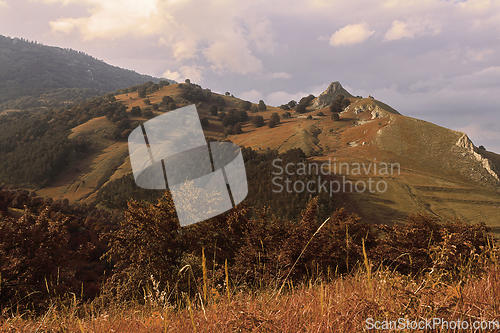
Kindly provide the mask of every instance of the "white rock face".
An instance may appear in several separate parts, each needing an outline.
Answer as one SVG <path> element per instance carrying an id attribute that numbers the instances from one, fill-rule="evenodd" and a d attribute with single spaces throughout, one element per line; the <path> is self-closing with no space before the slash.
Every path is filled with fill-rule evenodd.
<path id="1" fill-rule="evenodd" d="M 316 109 L 320 109 L 325 107 L 331 105 L 336 96 L 341 95 L 345 97 L 353 97 L 350 93 L 346 91 L 338 81 L 330 83 L 329 87 L 316 98 L 313 103 L 313 107 Z"/>
<path id="2" fill-rule="evenodd" d="M 479 161 L 484 169 L 498 181 L 500 181 L 499 175 L 497 171 L 493 165 L 490 160 L 484 157 L 478 153 L 478 148 L 474 146 L 472 142 L 465 133 L 457 142 L 456 145 L 466 149 L 469 154 L 478 161 Z"/>

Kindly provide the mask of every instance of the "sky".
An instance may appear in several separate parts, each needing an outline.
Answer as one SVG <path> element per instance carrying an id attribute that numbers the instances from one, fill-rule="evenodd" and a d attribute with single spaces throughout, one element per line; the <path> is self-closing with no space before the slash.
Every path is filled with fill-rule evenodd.
<path id="1" fill-rule="evenodd" d="M 166 77 L 180 82 L 186 79 L 219 93 L 229 92 L 237 97 L 256 102 L 262 99 L 269 105 L 278 106 L 310 94 L 319 95 L 332 81 L 339 81 L 352 95 L 371 95 L 398 110 L 401 114 L 432 122 L 441 126 L 467 133 L 476 146 L 483 145 L 488 150 L 500 153 L 500 0 L 255 0 L 251 1 L 233 0 L 0 0 L 0 35 L 20 37 L 47 45 L 69 48 L 84 52 L 113 65 L 158 77 Z"/>

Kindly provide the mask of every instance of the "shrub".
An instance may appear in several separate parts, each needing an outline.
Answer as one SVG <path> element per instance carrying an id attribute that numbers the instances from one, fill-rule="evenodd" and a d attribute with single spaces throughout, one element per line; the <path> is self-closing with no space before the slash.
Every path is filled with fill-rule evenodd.
<path id="1" fill-rule="evenodd" d="M 331 119 L 334 121 L 340 121 L 340 115 L 338 113 L 334 113 L 331 115 Z"/>
<path id="2" fill-rule="evenodd" d="M 212 116 L 216 117 L 218 114 L 218 109 L 217 105 L 211 105 L 210 109 L 209 107 L 209 112 Z"/>
<path id="3" fill-rule="evenodd" d="M 277 126 L 278 122 L 278 121 L 275 120 L 277 119 L 273 119 L 271 118 L 267 123 L 267 124 L 269 128 L 273 128 Z"/>
<path id="4" fill-rule="evenodd" d="M 166 105 L 165 106 L 172 102 L 174 102 L 173 98 L 169 96 L 166 95 L 162 97 L 162 104 Z"/>
<path id="5" fill-rule="evenodd" d="M 144 99 L 143 101 L 145 105 L 151 105 L 151 101 L 148 99 Z"/>
<path id="6" fill-rule="evenodd" d="M 131 112 L 130 110 L 131 115 L 136 116 L 141 116 L 141 112 L 142 112 L 141 108 L 138 106 L 134 106 L 133 108 L 132 106 Z"/>
<path id="7" fill-rule="evenodd" d="M 262 116 L 258 115 L 257 115 L 253 117 L 252 120 L 253 125 L 258 128 L 258 127 L 262 127 L 264 124 L 264 118 Z"/>
<path id="8" fill-rule="evenodd" d="M 307 108 L 311 102 L 315 97 L 314 95 L 310 94 L 309 96 L 301 98 L 296 108 L 296 111 L 300 113 L 304 113 L 307 112 Z"/>
<path id="9" fill-rule="evenodd" d="M 268 108 L 267 107 L 263 100 L 260 100 L 258 104 L 258 107 L 259 111 L 264 111 Z"/>
<path id="10" fill-rule="evenodd" d="M 249 101 L 242 101 L 241 104 L 241 108 L 246 111 L 250 111 L 250 110 L 252 107 L 252 103 Z"/>
<path id="11" fill-rule="evenodd" d="M 151 118 L 155 117 L 154 116 L 153 112 L 152 112 L 150 107 L 146 108 L 142 111 L 142 117 L 147 119 Z"/>

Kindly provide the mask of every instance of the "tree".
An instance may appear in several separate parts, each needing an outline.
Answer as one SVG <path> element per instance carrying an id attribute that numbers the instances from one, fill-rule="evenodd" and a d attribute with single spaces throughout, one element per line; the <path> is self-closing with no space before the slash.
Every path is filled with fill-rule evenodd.
<path id="1" fill-rule="evenodd" d="M 190 84 L 191 83 L 190 79 L 186 78 L 185 81 L 185 83 Z"/>
<path id="2" fill-rule="evenodd" d="M 288 102 L 288 105 L 290 109 L 295 107 L 297 106 L 297 102 L 294 100 L 292 100 Z"/>
<path id="3" fill-rule="evenodd" d="M 169 96 L 166 95 L 162 97 L 162 104 L 167 105 L 172 102 L 174 102 L 173 98 Z"/>
<path id="4" fill-rule="evenodd" d="M 230 92 L 226 91 L 225 94 L 225 96 L 230 96 Z"/>
<path id="5" fill-rule="evenodd" d="M 344 98 L 341 103 L 341 108 L 344 109 L 350 105 L 351 103 L 349 99 L 345 98 Z"/>
<path id="6" fill-rule="evenodd" d="M 340 118 L 339 113 L 335 113 L 337 112 L 333 113 L 332 112 L 331 119 L 334 121 L 340 121 Z"/>
<path id="7" fill-rule="evenodd" d="M 309 96 L 301 98 L 296 108 L 296 111 L 300 113 L 304 113 L 307 112 L 307 108 L 311 102 L 315 97 L 314 95 L 310 94 Z"/>
<path id="8" fill-rule="evenodd" d="M 252 103 L 249 101 L 242 101 L 241 104 L 241 108 L 246 111 L 250 111 L 250 110 L 252 107 Z"/>
<path id="9" fill-rule="evenodd" d="M 217 105 L 211 105 L 210 109 L 209 107 L 209 112 L 212 116 L 216 117 L 218 114 L 218 109 Z"/>
<path id="10" fill-rule="evenodd" d="M 286 111 L 288 112 L 283 113 L 282 118 L 285 119 L 290 119 L 291 117 L 291 116 L 290 112 Z"/>
<path id="11" fill-rule="evenodd" d="M 143 101 L 145 105 L 151 105 L 151 101 L 148 99 L 144 99 Z"/>
<path id="12" fill-rule="evenodd" d="M 289 105 L 285 104 L 283 104 L 279 106 L 280 109 L 285 110 L 290 110 L 290 109 Z"/>
<path id="13" fill-rule="evenodd" d="M 252 120 L 253 125 L 258 128 L 258 127 L 262 127 L 264 124 L 264 118 L 262 116 L 258 115 L 257 115 L 253 117 Z"/>
<path id="14" fill-rule="evenodd" d="M 139 87 L 138 93 L 138 97 L 143 99 L 146 98 L 147 94 L 146 87 L 141 87 L 140 89 Z"/>
<path id="15" fill-rule="evenodd" d="M 200 120 L 202 127 L 208 127 L 209 125 L 209 121 L 208 117 L 202 117 Z"/>
<path id="16" fill-rule="evenodd" d="M 146 108 L 142 111 L 142 117 L 145 118 L 150 119 L 148 118 L 153 118 L 154 116 L 153 112 L 152 112 L 150 107 Z"/>
<path id="17" fill-rule="evenodd" d="M 240 134 L 244 131 L 242 131 L 242 126 L 240 122 L 236 123 L 232 130 L 232 133 L 235 134 Z"/>
<path id="18" fill-rule="evenodd" d="M 278 122 L 279 121 L 275 121 L 277 120 L 272 118 L 267 122 L 267 124 L 269 128 L 273 128 L 277 126 Z"/>
<path id="19" fill-rule="evenodd" d="M 276 124 L 280 123 L 280 117 L 278 113 L 273 113 L 271 116 L 271 120 L 273 120 L 277 123 Z"/>
<path id="20" fill-rule="evenodd" d="M 330 111 L 333 113 L 340 113 L 342 110 L 341 102 L 337 101 L 339 100 L 334 100 L 330 106 Z"/>
<path id="21" fill-rule="evenodd" d="M 159 111 L 159 107 L 158 103 L 154 103 L 153 105 L 152 103 L 153 110 L 157 111 L 158 109 Z"/>
<path id="22" fill-rule="evenodd" d="M 132 116 L 141 116 L 141 112 L 142 112 L 141 108 L 139 106 L 136 106 L 132 107 L 132 108 L 130 112 Z"/>
<path id="23" fill-rule="evenodd" d="M 267 107 L 263 100 L 260 100 L 258 106 L 259 111 L 264 111 L 268 108 Z"/>

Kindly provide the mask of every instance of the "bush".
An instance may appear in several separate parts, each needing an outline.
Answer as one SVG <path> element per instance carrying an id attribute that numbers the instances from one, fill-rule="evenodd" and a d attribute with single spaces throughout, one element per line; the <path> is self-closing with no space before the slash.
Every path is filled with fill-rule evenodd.
<path id="1" fill-rule="evenodd" d="M 140 107 L 139 106 L 136 106 L 132 107 L 132 108 L 130 112 L 132 116 L 141 116 L 142 111 Z"/>
<path id="2" fill-rule="evenodd" d="M 269 128 L 273 128 L 277 126 L 278 125 L 278 121 L 275 120 L 277 119 L 270 119 L 267 123 L 267 124 Z"/>
<path id="3" fill-rule="evenodd" d="M 331 115 L 331 119 L 334 121 L 340 121 L 340 115 L 338 113 L 334 113 Z"/>
<path id="4" fill-rule="evenodd" d="M 297 106 L 296 111 L 300 113 L 304 113 L 307 112 L 307 108 L 311 102 L 315 97 L 314 95 L 310 94 L 309 96 L 301 98 Z"/>
<path id="5" fill-rule="evenodd" d="M 252 103 L 249 101 L 242 101 L 241 104 L 241 108 L 246 111 L 250 111 L 250 110 L 252 107 Z"/>
<path id="6" fill-rule="evenodd" d="M 258 106 L 259 111 L 264 111 L 268 108 L 267 107 L 263 100 L 260 100 Z"/>
<path id="7" fill-rule="evenodd" d="M 316 116 L 320 116 L 321 117 L 325 116 L 323 112 L 321 111 L 317 113 Z"/>
<path id="8" fill-rule="evenodd" d="M 350 105 L 351 103 L 349 99 L 345 98 L 344 98 L 341 103 L 341 108 L 344 109 Z"/>
<path id="9" fill-rule="evenodd" d="M 166 105 L 165 106 L 172 102 L 173 103 L 174 101 L 172 97 L 166 95 L 162 97 L 162 104 Z"/>
<path id="10" fill-rule="evenodd" d="M 143 101 L 145 105 L 151 105 L 151 101 L 148 99 L 144 99 Z"/>
<path id="11" fill-rule="evenodd" d="M 273 113 L 271 116 L 271 120 L 274 120 L 277 124 L 280 123 L 280 117 L 278 113 Z"/>
<path id="12" fill-rule="evenodd" d="M 152 113 L 151 108 L 147 107 L 149 108 L 145 108 L 142 112 L 142 117 L 148 119 L 153 118 L 154 116 L 153 111 Z"/>
<path id="13" fill-rule="evenodd" d="M 212 116 L 216 117 L 218 114 L 218 109 L 217 105 L 213 105 L 209 108 L 209 112 Z"/>
<path id="14" fill-rule="evenodd" d="M 257 115 L 252 118 L 252 122 L 255 128 L 256 127 L 260 127 L 264 126 L 264 118 L 262 116 L 258 115 Z"/>
<path id="15" fill-rule="evenodd" d="M 236 123 L 232 130 L 232 134 L 239 134 L 243 133 L 242 129 L 242 125 L 239 121 L 239 123 Z"/>
<path id="16" fill-rule="evenodd" d="M 202 117 L 200 120 L 202 127 L 208 127 L 209 125 L 209 119 L 206 117 Z"/>
<path id="17" fill-rule="evenodd" d="M 282 114 L 282 118 L 285 119 L 289 119 L 291 118 L 291 114 L 290 112 L 286 112 Z"/>

